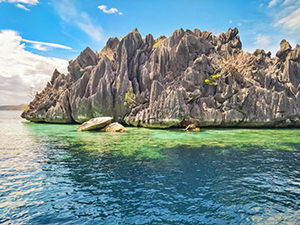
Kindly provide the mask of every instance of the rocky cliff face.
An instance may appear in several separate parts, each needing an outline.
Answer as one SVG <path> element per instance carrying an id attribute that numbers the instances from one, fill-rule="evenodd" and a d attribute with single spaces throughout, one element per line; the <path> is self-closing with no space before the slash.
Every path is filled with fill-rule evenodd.
<path id="1" fill-rule="evenodd" d="M 236 28 L 214 37 L 210 32 L 201 32 L 198 28 L 193 31 L 180 29 L 175 31 L 170 38 L 160 37 L 156 41 L 150 33 L 143 39 L 137 30 L 132 31 L 120 41 L 116 38 L 110 38 L 101 53 L 94 53 L 90 48 L 86 48 L 75 60 L 69 62 L 68 74 L 64 75 L 55 70 L 52 78 L 43 91 L 36 95 L 35 99 L 29 104 L 29 109 L 23 112 L 22 117 L 28 120 L 37 122 L 70 123 L 74 122 L 81 123 L 94 117 L 111 116 L 117 121 L 135 126 L 167 128 L 184 126 L 190 123 L 194 123 L 201 127 L 209 126 L 218 127 L 238 126 L 243 127 L 284 127 L 291 126 L 300 127 L 300 45 L 293 50 L 288 42 L 283 40 L 275 58 L 271 58 L 271 54 L 261 50 L 256 50 L 253 54 L 242 52 L 242 45 Z M 125 95 L 131 89 L 136 97 L 134 107 L 124 106 Z M 205 80 L 217 73 L 221 74 L 214 85 L 207 84 Z"/>

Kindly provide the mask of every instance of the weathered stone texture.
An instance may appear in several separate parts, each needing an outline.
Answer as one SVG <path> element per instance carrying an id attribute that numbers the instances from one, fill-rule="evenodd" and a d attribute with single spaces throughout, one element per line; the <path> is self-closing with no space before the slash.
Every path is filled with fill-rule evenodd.
<path id="1" fill-rule="evenodd" d="M 280 45 L 280 49 L 274 58 L 263 50 L 257 50 L 252 54 L 242 51 L 242 45 L 236 28 L 214 37 L 210 32 L 201 32 L 198 28 L 193 31 L 180 29 L 175 31 L 169 38 L 158 38 L 159 43 L 154 48 L 155 41 L 150 33 L 144 40 L 136 29 L 130 33 L 120 41 L 116 38 L 109 39 L 103 51 L 95 53 L 89 48 L 85 49 L 77 58 L 69 63 L 67 76 L 55 71 L 46 88 L 30 103 L 29 109 L 21 115 L 28 120 L 39 122 L 68 123 L 76 122 L 81 123 L 95 117 L 110 116 L 116 121 L 136 126 L 164 128 L 173 127 L 183 127 L 191 123 L 201 127 L 207 126 L 220 127 L 236 126 L 241 127 L 275 127 L 300 126 L 300 48 L 298 44 L 294 50 L 284 39 Z M 136 106 L 128 109 L 124 104 L 125 95 L 131 87 L 136 96 Z M 207 85 L 204 80 L 217 73 L 221 75 L 217 80 L 216 85 Z"/>

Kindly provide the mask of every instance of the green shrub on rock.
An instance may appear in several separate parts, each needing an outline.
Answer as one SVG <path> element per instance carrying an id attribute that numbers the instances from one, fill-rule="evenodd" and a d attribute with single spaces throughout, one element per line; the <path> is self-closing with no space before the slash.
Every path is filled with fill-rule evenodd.
<path id="1" fill-rule="evenodd" d="M 125 93 L 124 106 L 125 106 L 131 109 L 132 108 L 136 106 L 136 96 L 133 91 L 131 86 L 128 91 Z"/>
<path id="2" fill-rule="evenodd" d="M 209 85 L 216 86 L 217 84 L 217 79 L 222 75 L 218 74 L 215 74 L 217 75 L 211 75 L 210 78 L 211 79 L 207 79 L 206 78 L 205 83 Z"/>

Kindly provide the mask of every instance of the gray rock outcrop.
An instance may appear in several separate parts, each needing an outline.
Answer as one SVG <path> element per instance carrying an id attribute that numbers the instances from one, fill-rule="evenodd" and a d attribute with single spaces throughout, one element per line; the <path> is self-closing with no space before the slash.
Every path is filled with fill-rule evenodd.
<path id="1" fill-rule="evenodd" d="M 207 31 L 201 32 L 198 28 L 193 31 L 180 29 L 175 31 L 169 38 L 162 37 L 155 41 L 150 33 L 143 39 L 137 30 L 131 32 L 121 40 L 110 38 L 101 53 L 95 53 L 89 48 L 85 49 L 75 60 L 70 61 L 67 76 L 55 71 L 47 87 L 29 104 L 29 108 L 21 117 L 37 122 L 70 123 L 81 123 L 95 117 L 112 116 L 116 121 L 130 125 L 157 128 L 184 127 L 192 123 L 200 127 L 210 126 L 215 127 L 300 127 L 300 45 L 293 50 L 288 42 L 283 40 L 280 45 L 280 49 L 274 58 L 263 50 L 256 50 L 253 54 L 242 51 L 242 44 L 238 35 L 238 29 L 234 28 L 216 37 Z M 135 103 L 129 107 L 124 103 L 129 89 L 135 96 Z M 215 74 L 221 74 L 214 85 L 208 85 L 205 81 Z"/>
<path id="2" fill-rule="evenodd" d="M 85 122 L 78 127 L 77 130 L 78 131 L 84 131 L 99 130 L 105 127 L 110 124 L 113 118 L 111 117 L 97 117 L 99 118 L 95 118 L 88 120 L 90 121 Z"/>
<path id="3" fill-rule="evenodd" d="M 117 122 L 113 122 L 115 123 L 112 123 L 101 129 L 101 131 L 108 132 L 118 132 L 122 133 L 127 132 L 127 129 L 122 125 Z"/>

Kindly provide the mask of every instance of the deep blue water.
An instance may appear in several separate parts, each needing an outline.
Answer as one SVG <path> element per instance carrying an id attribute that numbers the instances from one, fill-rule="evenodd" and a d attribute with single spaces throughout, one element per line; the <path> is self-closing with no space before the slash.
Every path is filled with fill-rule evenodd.
<path id="1" fill-rule="evenodd" d="M 159 150 L 159 157 L 136 157 L 138 153 L 131 155 L 127 151 L 123 154 L 115 154 L 116 139 L 110 139 L 112 143 L 107 143 L 101 140 L 97 144 L 89 145 L 88 134 L 96 139 L 101 137 L 99 133 L 85 134 L 79 138 L 77 133 L 72 131 L 77 126 L 34 124 L 23 122 L 18 116 L 20 112 L 0 112 L 0 223 L 7 224 L 289 224 L 300 224 L 300 145 L 291 140 L 294 150 L 273 149 L 255 145 L 236 149 L 229 146 L 187 145 L 187 140 L 181 145 L 165 146 Z M 136 148 L 141 151 L 149 151 L 149 146 L 137 142 Z M 105 144 L 106 152 L 96 148 L 101 143 Z M 134 136 L 137 130 L 132 128 L 130 135 Z M 151 138 L 151 147 L 161 147 L 154 144 Z M 182 135 L 178 131 L 174 131 L 174 135 Z"/>

